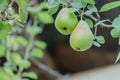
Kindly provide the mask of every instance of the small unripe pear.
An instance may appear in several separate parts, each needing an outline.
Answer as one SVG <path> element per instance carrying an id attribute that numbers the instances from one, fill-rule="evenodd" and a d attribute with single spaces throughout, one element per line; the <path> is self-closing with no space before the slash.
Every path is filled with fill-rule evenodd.
<path id="1" fill-rule="evenodd" d="M 58 31 L 62 34 L 67 35 L 71 33 L 74 29 L 76 26 L 78 22 L 76 15 L 72 12 L 70 12 L 68 8 L 65 8 L 61 9 L 57 16 L 55 20 L 55 26 Z"/>
<path id="2" fill-rule="evenodd" d="M 84 51 L 88 49 L 92 46 L 94 38 L 93 34 L 88 25 L 84 20 L 80 20 L 77 26 L 73 31 L 70 36 L 70 44 L 73 49 L 77 51 Z"/>

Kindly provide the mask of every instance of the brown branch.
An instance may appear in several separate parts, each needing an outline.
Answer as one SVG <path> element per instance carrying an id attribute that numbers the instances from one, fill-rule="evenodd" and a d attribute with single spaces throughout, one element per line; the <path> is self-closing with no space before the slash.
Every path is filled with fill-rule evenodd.
<path id="1" fill-rule="evenodd" d="M 57 71 L 55 70 L 54 70 L 46 65 L 42 63 L 36 59 L 32 57 L 28 58 L 39 68 L 45 71 L 54 77 L 59 78 L 61 80 L 69 80 L 69 76 L 65 75 L 63 75 Z"/>
<path id="2" fill-rule="evenodd" d="M 98 22 L 99 20 L 92 15 L 85 15 L 90 18 L 95 22 Z M 110 28 L 112 27 L 112 25 L 103 23 L 98 24 L 103 27 Z"/>

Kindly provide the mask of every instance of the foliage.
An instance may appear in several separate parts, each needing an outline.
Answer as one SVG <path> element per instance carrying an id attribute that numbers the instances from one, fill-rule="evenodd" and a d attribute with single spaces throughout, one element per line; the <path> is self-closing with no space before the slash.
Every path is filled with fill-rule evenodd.
<path id="1" fill-rule="evenodd" d="M 97 32 L 99 26 L 110 28 L 112 28 L 110 32 L 111 36 L 114 38 L 119 38 L 118 43 L 120 46 L 120 25 L 119 20 L 120 22 L 120 16 L 116 17 L 113 21 L 107 20 L 109 19 L 104 20 L 100 20 L 100 16 L 99 13 L 107 11 L 113 9 L 117 7 L 120 7 L 120 1 L 116 1 L 108 3 L 102 6 L 100 10 L 99 11 L 95 5 L 95 0 L 45 0 L 36 6 L 30 6 L 30 0 L 0 0 L 0 57 L 5 57 L 7 61 L 6 61 L 2 67 L 0 67 L 0 80 L 26 80 L 33 79 L 37 80 L 37 75 L 34 71 L 26 72 L 23 70 L 28 68 L 31 67 L 31 63 L 29 59 L 30 57 L 41 58 L 42 58 L 44 52 L 43 51 L 46 47 L 47 46 L 45 42 L 40 40 L 35 39 L 35 36 L 42 33 L 44 28 L 43 24 L 51 24 L 55 21 L 54 20 L 52 16 L 60 9 L 63 8 L 67 8 L 68 10 L 67 16 L 68 16 L 72 13 L 74 15 L 78 17 L 79 21 L 83 19 L 88 27 L 84 28 L 93 31 L 91 34 L 95 35 L 94 36 L 92 43 L 92 45 L 99 47 L 106 41 L 103 35 L 98 35 Z M 116 61 L 117 62 L 120 58 L 120 52 L 119 54 Z M 15 8 L 13 4 L 17 4 L 17 9 Z M 73 28 L 70 34 L 72 33 L 74 29 Z M 108 24 L 104 23 L 106 22 L 110 23 Z M 81 44 L 85 45 L 87 44 L 83 43 Z M 70 17 L 66 18 L 69 20 Z M 65 25 L 69 23 L 64 23 Z M 81 33 L 83 34 L 87 33 L 83 31 L 85 33 Z M 70 25 L 66 26 L 69 27 L 69 26 Z M 86 36 L 83 37 L 86 38 Z M 79 46 L 79 45 L 80 44 L 76 45 Z M 96 17 L 93 16 L 95 15 Z"/>
<path id="2" fill-rule="evenodd" d="M 46 47 L 47 46 L 45 42 L 40 40 L 35 39 L 35 36 L 42 33 L 43 31 L 44 25 L 42 24 L 49 24 L 53 23 L 53 19 L 51 15 L 49 15 L 47 11 L 41 11 L 45 8 L 48 8 L 46 1 L 40 4 L 36 7 L 32 7 L 28 4 L 30 4 L 30 1 L 28 0 L 0 0 L 0 38 L 0 57 L 5 57 L 7 61 L 5 62 L 3 66 L 0 67 L 0 80 L 27 80 L 32 79 L 36 80 L 38 77 L 36 73 L 32 71 L 28 72 L 23 71 L 31 67 L 31 63 L 29 59 L 30 57 L 41 58 L 43 57 L 44 50 Z M 17 9 L 13 7 L 14 5 L 12 4 L 17 4 L 18 8 Z M 29 20 L 28 18 L 28 14 L 32 15 L 32 18 L 31 16 Z M 46 16 L 46 18 L 43 17 Z M 37 13 L 36 11 L 37 8 Z M 25 33 L 24 31 L 25 29 Z"/>
<path id="3" fill-rule="evenodd" d="M 116 38 L 118 38 L 119 40 L 118 39 L 118 43 L 120 46 L 120 21 L 119 23 L 120 19 L 120 16 L 119 16 L 115 18 L 114 19 L 113 21 L 107 20 L 109 19 L 104 20 L 100 20 L 100 16 L 99 13 L 114 9 L 114 8 L 119 7 L 120 7 L 120 1 L 115 1 L 107 3 L 102 6 L 100 10 L 99 11 L 95 5 L 95 3 L 96 5 L 95 0 L 47 0 L 49 6 L 49 10 L 48 10 L 52 16 L 54 14 L 58 11 L 58 7 L 61 7 L 62 4 L 62 8 L 68 8 L 70 13 L 75 13 L 76 15 L 79 19 L 80 21 L 81 19 L 86 21 L 88 24 L 90 28 L 94 30 L 93 35 L 94 33 L 94 38 L 93 45 L 98 46 L 96 47 L 100 47 L 103 43 L 104 44 L 106 40 L 105 39 L 103 35 L 97 35 L 98 28 L 96 27 L 100 26 L 110 28 L 112 28 L 110 32 L 111 36 L 111 37 Z M 61 29 L 62 30 L 58 29 L 61 27 L 58 28 L 58 25 L 54 25 L 57 27 L 56 29 L 61 33 L 63 33 L 66 31 L 62 32 L 61 31 L 63 30 Z M 73 36 L 77 36 L 73 38 L 79 37 L 78 39 L 79 39 L 79 43 L 81 41 L 80 40 L 79 38 L 81 38 L 82 37 L 80 37 L 76 35 Z M 73 29 L 70 35 L 73 34 L 74 30 L 75 29 Z M 85 32 L 87 35 L 87 32 L 83 31 L 83 35 Z M 74 44 L 78 43 L 78 42 L 73 42 L 73 44 Z M 77 45 L 77 46 L 81 47 L 79 46 L 83 43 L 81 42 L 81 44 Z M 94 17 L 93 14 L 95 15 L 95 13 L 97 17 Z M 83 46 L 87 45 L 86 44 L 85 42 Z M 117 60 L 118 61 L 119 59 L 119 54 Z M 64 23 L 65 26 L 67 23 Z M 73 23 L 69 23 L 71 25 Z M 104 23 L 106 22 L 109 24 Z M 62 22 L 60 21 L 58 21 L 58 22 Z M 77 27 L 76 25 L 76 27 L 75 30 Z M 65 17 L 64 19 L 66 19 Z M 69 18 L 68 21 L 69 22 Z M 56 22 L 56 21 L 58 20 L 54 21 Z M 70 27 L 69 25 L 68 27 Z"/>

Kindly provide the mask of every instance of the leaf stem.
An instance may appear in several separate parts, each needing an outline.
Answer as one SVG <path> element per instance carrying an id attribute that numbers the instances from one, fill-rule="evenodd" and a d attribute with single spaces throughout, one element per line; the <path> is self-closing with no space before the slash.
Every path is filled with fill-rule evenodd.
<path id="1" fill-rule="evenodd" d="M 27 61 L 28 60 L 30 56 L 30 52 L 33 46 L 34 39 L 34 35 L 30 35 L 29 42 L 28 46 L 26 48 L 24 58 L 23 60 Z M 17 74 L 20 78 L 21 76 L 22 71 L 23 73 L 24 68 L 22 67 L 20 67 L 18 73 Z"/>

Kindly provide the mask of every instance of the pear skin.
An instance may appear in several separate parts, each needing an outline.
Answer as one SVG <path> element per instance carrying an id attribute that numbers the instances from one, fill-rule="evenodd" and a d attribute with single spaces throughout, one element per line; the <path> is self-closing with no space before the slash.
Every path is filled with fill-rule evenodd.
<path id="1" fill-rule="evenodd" d="M 62 8 L 58 14 L 55 20 L 55 26 L 58 31 L 62 34 L 65 35 L 69 35 L 74 29 L 78 23 L 78 20 L 76 16 L 73 12 L 70 12 L 68 8 Z"/>
<path id="2" fill-rule="evenodd" d="M 92 46 L 94 38 L 94 36 L 88 25 L 84 20 L 80 20 L 77 26 L 73 31 L 70 36 L 70 46 L 76 51 L 84 51 L 88 49 Z"/>

